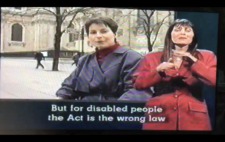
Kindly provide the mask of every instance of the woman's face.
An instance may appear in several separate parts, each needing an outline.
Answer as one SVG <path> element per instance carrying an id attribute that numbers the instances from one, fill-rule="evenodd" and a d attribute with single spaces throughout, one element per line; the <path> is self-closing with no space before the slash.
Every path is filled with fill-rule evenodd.
<path id="1" fill-rule="evenodd" d="M 193 39 L 194 35 L 193 29 L 189 26 L 185 26 L 177 25 L 176 27 L 175 25 L 171 33 L 172 42 L 173 40 L 174 44 L 183 45 L 187 45 L 191 44 Z"/>
<path id="2" fill-rule="evenodd" d="M 110 28 L 106 26 L 103 24 L 97 24 L 93 23 L 89 28 L 89 35 L 88 37 L 91 44 L 92 45 L 99 48 L 100 49 L 108 48 L 109 47 L 115 45 L 115 35 Z"/>

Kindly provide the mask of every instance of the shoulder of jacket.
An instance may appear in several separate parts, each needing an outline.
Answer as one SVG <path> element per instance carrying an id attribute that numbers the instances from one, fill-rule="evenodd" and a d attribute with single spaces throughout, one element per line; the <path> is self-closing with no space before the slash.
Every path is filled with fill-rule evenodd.
<path id="1" fill-rule="evenodd" d="M 83 61 L 87 59 L 90 55 L 91 54 L 87 54 L 82 56 L 79 58 L 79 61 Z"/>
<path id="2" fill-rule="evenodd" d="M 153 51 L 155 52 L 150 52 L 145 55 L 145 57 L 150 57 L 157 56 L 161 56 L 163 53 L 163 51 Z"/>
<path id="3" fill-rule="evenodd" d="M 122 50 L 123 48 L 124 53 L 129 54 L 136 56 L 140 56 L 143 57 L 143 55 L 135 50 L 130 48 L 129 46 L 121 46 Z"/>
<path id="4" fill-rule="evenodd" d="M 129 54 L 140 57 L 142 57 L 144 56 L 140 53 L 132 49 L 128 49 L 126 52 L 128 53 L 126 54 Z"/>
<path id="5" fill-rule="evenodd" d="M 214 52 L 206 49 L 197 49 L 197 51 L 203 54 L 216 54 Z"/>

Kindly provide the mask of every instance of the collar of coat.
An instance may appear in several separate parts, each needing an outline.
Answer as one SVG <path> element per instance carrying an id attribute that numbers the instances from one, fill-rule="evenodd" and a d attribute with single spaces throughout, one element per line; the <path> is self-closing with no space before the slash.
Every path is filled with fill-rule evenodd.
<path id="1" fill-rule="evenodd" d="M 110 53 L 117 54 L 123 54 L 127 51 L 130 50 L 129 47 L 125 46 L 117 45 L 118 47 Z M 93 51 L 93 53 L 94 53 L 94 52 Z"/>
<path id="2" fill-rule="evenodd" d="M 120 47 L 115 49 L 112 53 L 119 54 L 124 54 L 125 52 L 129 50 L 129 48 L 125 46 L 120 46 Z"/>

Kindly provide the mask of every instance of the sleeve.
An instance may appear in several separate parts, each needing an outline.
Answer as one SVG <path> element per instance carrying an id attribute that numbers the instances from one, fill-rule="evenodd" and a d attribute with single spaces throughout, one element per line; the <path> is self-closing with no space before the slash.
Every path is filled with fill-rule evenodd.
<path id="1" fill-rule="evenodd" d="M 155 85 L 161 81 L 163 80 L 163 76 L 165 76 L 165 73 L 158 72 L 156 69 L 157 66 L 155 61 L 154 60 L 151 56 L 152 55 L 146 55 L 141 62 L 139 67 L 134 75 L 136 78 L 134 82 L 134 88 L 138 90 L 149 88 Z"/>
<path id="2" fill-rule="evenodd" d="M 216 79 L 217 63 L 217 58 L 215 54 L 211 52 L 209 52 L 202 57 L 204 57 L 204 61 L 198 60 L 191 66 L 191 71 L 196 74 L 198 79 L 207 85 L 215 87 L 216 85 Z"/>
<path id="3" fill-rule="evenodd" d="M 75 88 L 78 76 L 78 74 L 81 68 L 81 60 L 78 64 L 77 68 L 64 80 L 61 86 L 56 93 L 56 96 L 63 99 L 75 99 L 79 98 L 79 97 L 76 93 L 74 89 Z"/>
<path id="4" fill-rule="evenodd" d="M 117 100 L 121 100 L 138 101 L 145 101 L 152 97 L 152 92 L 150 88 L 143 90 L 139 91 L 139 90 L 134 89 L 133 84 L 133 78 L 132 76 L 135 71 L 137 68 L 142 58 L 142 55 L 138 53 L 134 54 L 129 54 L 126 58 L 125 65 L 122 69 L 122 74 L 121 72 L 123 78 L 124 88 L 124 92 L 120 98 Z"/>

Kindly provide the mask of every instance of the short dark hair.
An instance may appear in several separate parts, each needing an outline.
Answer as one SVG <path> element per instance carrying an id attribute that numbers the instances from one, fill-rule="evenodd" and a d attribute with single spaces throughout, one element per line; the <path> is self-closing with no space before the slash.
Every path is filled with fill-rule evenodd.
<path id="1" fill-rule="evenodd" d="M 171 50 L 175 48 L 175 45 L 172 40 L 171 33 L 174 27 L 178 25 L 183 26 L 188 26 L 192 28 L 194 35 L 192 42 L 189 46 L 188 51 L 189 52 L 194 55 L 196 52 L 197 47 L 198 43 L 197 35 L 194 25 L 189 20 L 185 19 L 178 19 L 174 21 L 169 27 L 166 34 L 164 43 L 164 47 L 162 61 L 166 61 L 165 62 L 169 59 L 171 54 Z"/>
<path id="2" fill-rule="evenodd" d="M 112 19 L 108 17 L 95 17 L 90 19 L 84 24 L 86 25 L 84 25 L 87 35 L 89 35 L 89 28 L 93 23 L 98 24 L 104 24 L 104 25 L 109 27 L 115 35 L 118 29 L 118 24 Z"/>

